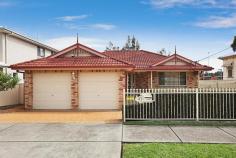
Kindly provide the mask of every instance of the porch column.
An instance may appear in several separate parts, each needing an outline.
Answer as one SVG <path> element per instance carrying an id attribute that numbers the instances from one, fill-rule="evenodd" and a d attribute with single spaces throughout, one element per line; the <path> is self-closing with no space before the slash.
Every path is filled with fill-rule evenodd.
<path id="1" fill-rule="evenodd" d="M 127 71 L 126 76 L 126 89 L 128 89 L 128 88 L 129 84 L 128 86 L 129 82 L 129 76 Z"/>
<path id="2" fill-rule="evenodd" d="M 151 70 L 151 74 L 150 77 L 151 75 L 150 79 L 151 89 L 153 88 L 153 77 L 152 72 Z"/>

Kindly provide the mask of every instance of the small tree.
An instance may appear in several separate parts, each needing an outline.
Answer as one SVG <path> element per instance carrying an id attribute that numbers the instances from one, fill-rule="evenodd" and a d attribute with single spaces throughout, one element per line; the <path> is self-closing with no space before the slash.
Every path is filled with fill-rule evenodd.
<path id="1" fill-rule="evenodd" d="M 162 55 L 166 55 L 167 53 L 165 49 L 164 47 L 163 49 L 158 52 Z"/>
<path id="2" fill-rule="evenodd" d="M 232 44 L 231 45 L 232 48 L 235 53 L 236 51 L 236 36 L 234 36 L 234 39 Z"/>
<path id="3" fill-rule="evenodd" d="M 137 39 L 133 36 L 131 40 L 130 36 L 128 36 L 127 41 L 124 46 L 123 49 L 124 50 L 139 50 L 140 49 L 140 45 L 138 41 L 139 40 L 135 40 Z"/>
<path id="4" fill-rule="evenodd" d="M 18 77 L 16 76 L 12 76 L 12 75 L 1 72 L 0 73 L 0 91 L 6 91 L 6 90 L 14 88 L 19 82 L 20 81 Z"/>
<path id="5" fill-rule="evenodd" d="M 114 44 L 110 41 L 108 44 L 107 48 L 106 46 L 106 51 L 115 50 L 119 50 L 119 47 L 114 46 Z"/>

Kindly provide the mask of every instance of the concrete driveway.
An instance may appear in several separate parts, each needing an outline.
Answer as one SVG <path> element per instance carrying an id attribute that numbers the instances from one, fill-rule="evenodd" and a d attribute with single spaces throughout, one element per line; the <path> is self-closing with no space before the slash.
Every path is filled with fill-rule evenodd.
<path id="1" fill-rule="evenodd" d="M 91 124 L 61 123 L 29 123 L 25 124 L 18 123 L 20 124 L 0 124 L 0 153 L 1 157 L 8 158 L 23 158 L 27 157 L 38 158 L 56 158 L 60 157 L 77 158 L 89 158 L 93 157 L 100 158 L 120 158 L 121 151 L 122 129 L 122 125 L 118 124 Z"/>

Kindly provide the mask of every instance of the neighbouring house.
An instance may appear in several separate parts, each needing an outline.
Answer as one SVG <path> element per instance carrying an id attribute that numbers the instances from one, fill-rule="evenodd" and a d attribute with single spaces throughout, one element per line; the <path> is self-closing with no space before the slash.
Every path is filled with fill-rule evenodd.
<path id="1" fill-rule="evenodd" d="M 19 71 L 18 72 L 10 69 L 11 68 L 8 68 L 10 65 L 29 60 L 45 57 L 57 52 L 57 50 L 53 48 L 41 43 L 36 41 L 17 33 L 5 28 L 1 27 L 0 28 L 0 71 L 13 74 L 14 75 L 18 75 L 21 80 L 23 80 L 23 73 L 18 73 Z"/>
<path id="2" fill-rule="evenodd" d="M 193 88 L 198 86 L 199 72 L 212 70 L 212 68 L 192 61 L 184 57 L 177 54 L 166 56 L 155 53 L 142 50 L 138 51 L 112 51 L 100 52 L 81 44 L 77 43 L 55 54 L 45 58 L 33 60 L 11 65 L 11 69 L 25 71 L 25 107 L 28 109 L 63 109 L 86 110 L 121 110 L 123 103 L 123 89 L 130 88 L 138 88 L 140 89 L 170 87 L 186 87 Z"/>
<path id="3" fill-rule="evenodd" d="M 222 56 L 224 57 L 219 57 L 219 59 L 223 60 L 223 80 L 235 80 L 236 78 L 236 54 L 230 54 L 232 55 Z"/>

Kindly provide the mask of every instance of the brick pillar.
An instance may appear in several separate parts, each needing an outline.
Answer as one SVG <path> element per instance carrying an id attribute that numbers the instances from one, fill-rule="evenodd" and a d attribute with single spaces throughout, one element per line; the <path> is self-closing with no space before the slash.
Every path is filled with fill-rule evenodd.
<path id="1" fill-rule="evenodd" d="M 25 109 L 29 109 L 29 110 L 33 108 L 33 75 L 32 71 L 25 71 L 24 86 L 24 95 Z"/>
<path id="2" fill-rule="evenodd" d="M 73 110 L 77 110 L 78 108 L 78 71 L 74 71 L 72 72 L 71 73 L 71 106 Z"/>
<path id="3" fill-rule="evenodd" d="M 197 71 L 195 72 L 187 72 L 187 88 L 197 88 L 198 86 L 198 72 Z"/>
<path id="4" fill-rule="evenodd" d="M 158 88 L 159 86 L 159 79 L 158 72 L 153 72 L 153 88 Z"/>
<path id="5" fill-rule="evenodd" d="M 127 88 L 126 87 L 126 73 L 125 72 L 121 72 L 120 74 L 119 81 L 119 98 L 118 103 L 119 101 L 118 108 L 120 110 L 122 110 L 123 106 L 123 89 Z"/>

